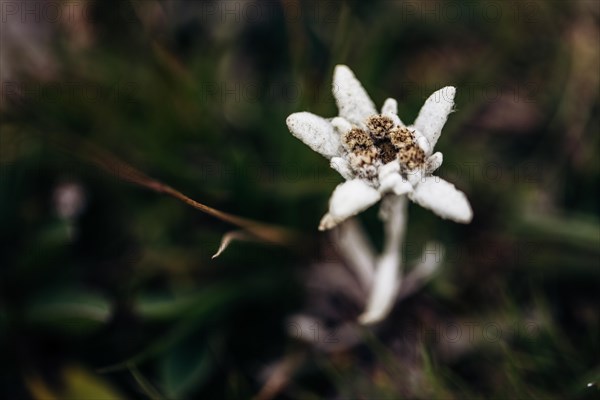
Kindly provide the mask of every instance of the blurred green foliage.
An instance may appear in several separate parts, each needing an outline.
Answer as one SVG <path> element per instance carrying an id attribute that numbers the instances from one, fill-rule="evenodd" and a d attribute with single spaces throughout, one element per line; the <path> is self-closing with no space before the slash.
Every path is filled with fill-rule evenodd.
<path id="1" fill-rule="evenodd" d="M 250 398 L 262 390 L 267 365 L 301 356 L 289 374 L 289 382 L 273 395 L 285 398 L 596 398 L 600 384 L 599 297 L 600 270 L 599 111 L 599 7 L 597 1 L 472 1 L 199 2 L 171 1 L 84 1 L 85 18 L 32 21 L 3 7 L 5 27 L 18 27 L 19 34 L 7 38 L 17 53 L 2 50 L 3 86 L 0 133 L 0 377 L 2 398 L 170 398 Z M 326 257 L 327 238 L 315 230 L 332 190 L 341 180 L 325 161 L 288 133 L 285 116 L 302 109 L 331 117 L 337 112 L 330 90 L 333 65 L 349 64 L 379 106 L 387 96 L 398 98 L 401 119 L 411 122 L 428 94 L 447 84 L 458 87 L 456 113 L 451 115 L 438 146 L 446 161 L 439 172 L 467 193 L 476 214 L 473 223 L 464 227 L 444 221 L 423 209 L 410 208 L 409 244 L 416 249 L 428 239 L 440 240 L 448 249 L 448 261 L 439 275 L 426 289 L 397 306 L 383 328 L 357 348 L 336 354 L 323 354 L 285 336 L 285 318 L 302 309 L 306 295 L 302 272 Z M 235 241 L 219 259 L 211 260 L 223 234 L 236 228 L 171 198 L 133 185 L 54 145 L 56 136 L 89 141 L 199 201 L 223 211 L 295 230 L 305 239 L 287 248 Z M 501 334 L 448 347 L 438 328 L 449 322 L 505 327 Z M 56 209 L 56 189 L 67 183 L 82 189 L 85 204 L 77 215 L 65 218 Z M 361 217 L 375 238 L 381 235 L 375 209 Z M 400 332 L 408 326 L 425 333 L 406 342 Z"/>

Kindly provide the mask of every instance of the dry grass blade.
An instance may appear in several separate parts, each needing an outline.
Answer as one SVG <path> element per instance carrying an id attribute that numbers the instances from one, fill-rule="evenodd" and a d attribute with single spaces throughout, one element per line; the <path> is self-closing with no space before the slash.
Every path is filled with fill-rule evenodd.
<path id="1" fill-rule="evenodd" d="M 150 177 L 117 157 L 111 153 L 92 143 L 71 135 L 52 135 L 50 142 L 63 150 L 78 157 L 115 176 L 120 179 L 175 198 L 194 208 L 214 217 L 242 228 L 251 235 L 262 241 L 275 244 L 288 246 L 295 242 L 297 234 L 285 228 L 267 224 L 230 214 L 216 209 L 201 203 L 191 198 L 170 186 Z"/>
<path id="2" fill-rule="evenodd" d="M 286 387 L 290 382 L 292 376 L 304 361 L 304 354 L 298 353 L 289 356 L 278 362 L 273 366 L 268 378 L 259 392 L 254 398 L 254 400 L 270 400 L 278 396 Z"/>
<path id="3" fill-rule="evenodd" d="M 241 230 L 237 230 L 235 231 L 231 231 L 225 234 L 222 238 L 221 242 L 217 251 L 212 257 L 212 260 L 220 256 L 229 246 L 233 241 L 247 241 L 258 240 L 255 236 L 248 234 L 248 232 Z"/>

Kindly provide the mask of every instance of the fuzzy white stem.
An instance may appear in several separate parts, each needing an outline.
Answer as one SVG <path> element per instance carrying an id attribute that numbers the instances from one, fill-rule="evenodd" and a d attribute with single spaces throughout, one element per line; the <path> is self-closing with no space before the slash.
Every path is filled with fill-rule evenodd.
<path id="1" fill-rule="evenodd" d="M 383 320 L 392 309 L 396 295 L 402 279 L 401 265 L 402 261 L 401 247 L 404 237 L 407 219 L 407 203 L 406 196 L 387 196 L 382 201 L 380 216 L 384 223 L 385 240 L 383 252 L 377 263 L 374 280 L 365 311 L 359 318 L 360 324 L 373 324 Z"/>
<path id="2" fill-rule="evenodd" d="M 362 227 L 355 218 L 351 218 L 339 225 L 338 228 L 331 231 L 331 237 L 337 249 L 354 272 L 365 290 L 369 290 L 372 286 L 375 269 L 375 252 Z"/>

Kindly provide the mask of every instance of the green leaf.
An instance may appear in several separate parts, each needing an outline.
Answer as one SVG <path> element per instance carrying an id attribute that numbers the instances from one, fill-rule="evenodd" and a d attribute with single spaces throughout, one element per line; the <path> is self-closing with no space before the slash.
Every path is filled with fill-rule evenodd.
<path id="1" fill-rule="evenodd" d="M 217 340 L 208 340 L 201 338 L 190 336 L 173 348 L 162 361 L 160 371 L 162 378 L 163 386 L 168 398 L 184 398 L 195 389 L 202 386 L 209 378 L 215 366 L 215 353 L 219 352 L 221 348 L 221 342 Z"/>
<path id="2" fill-rule="evenodd" d="M 529 235 L 540 235 L 573 244 L 585 248 L 596 250 L 600 247 L 600 223 L 593 215 L 556 215 L 526 214 L 519 226 L 523 232 Z"/>
<path id="3" fill-rule="evenodd" d="M 135 311 L 146 320 L 154 320 L 161 321 L 174 319 L 178 319 L 184 317 L 199 317 L 210 312 L 221 305 L 233 299 L 236 291 L 232 286 L 219 286 L 206 289 L 202 289 L 190 294 L 175 295 L 168 293 L 146 293 L 137 297 L 134 303 Z"/>
<path id="4" fill-rule="evenodd" d="M 194 332 L 198 331 L 202 325 L 206 323 L 211 316 L 218 312 L 225 313 L 227 309 L 227 304 L 238 297 L 241 292 L 236 286 L 221 286 L 204 289 L 195 294 L 176 296 L 165 294 L 146 294 L 139 296 L 134 304 L 136 312 L 147 321 L 155 321 L 174 320 L 174 323 L 166 334 L 160 336 L 142 351 L 123 361 L 101 368 L 101 372 L 108 372 L 128 369 L 146 360 L 168 351 Z"/>
<path id="5" fill-rule="evenodd" d="M 112 310 L 108 301 L 101 294 L 85 291 L 75 291 L 71 289 L 67 291 L 59 290 L 43 294 L 34 299 L 26 310 L 26 319 L 29 323 L 65 333 L 76 334 L 82 334 L 91 332 L 106 324 L 112 316 Z"/>

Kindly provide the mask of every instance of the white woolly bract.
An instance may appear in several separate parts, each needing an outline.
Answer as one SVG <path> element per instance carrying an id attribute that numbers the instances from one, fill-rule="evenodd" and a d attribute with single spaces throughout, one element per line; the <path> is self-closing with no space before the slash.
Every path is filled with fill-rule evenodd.
<path id="1" fill-rule="evenodd" d="M 426 101 L 421 109 L 417 118 L 414 123 L 414 127 L 427 139 L 430 151 L 434 148 L 441 134 L 442 129 L 445 124 L 454 104 L 454 100 L 456 89 L 451 86 L 447 86 L 433 93 Z"/>
<path id="2" fill-rule="evenodd" d="M 392 98 L 387 98 L 389 99 L 386 99 L 382 107 L 381 113 L 384 114 L 390 114 L 397 115 L 397 102 L 396 100 Z"/>
<path id="3" fill-rule="evenodd" d="M 454 185 L 436 176 L 429 176 L 422 179 L 413 192 L 409 194 L 409 198 L 414 202 L 434 212 L 440 217 L 462 223 L 469 223 L 472 218 L 472 209 L 464 193 L 456 189 Z"/>
<path id="4" fill-rule="evenodd" d="M 286 121 L 288 127 L 292 134 L 306 144 L 313 150 L 319 153 L 329 159 L 340 154 L 340 147 L 341 145 L 339 136 L 331 124 L 328 120 L 314 114 L 307 112 L 299 112 L 290 115 Z"/>
<path id="5" fill-rule="evenodd" d="M 361 84 L 356 78 L 352 71 L 346 65 L 336 65 L 334 72 L 332 91 L 334 96 L 339 110 L 339 115 L 353 124 L 357 126 L 364 127 L 364 122 L 368 117 L 377 113 L 374 104 Z"/>
<path id="6" fill-rule="evenodd" d="M 381 197 L 378 191 L 360 179 L 353 179 L 338 185 L 331 196 L 329 204 L 329 211 L 322 219 L 319 228 L 320 230 L 331 229 L 342 221 L 363 211 L 378 201 Z"/>

